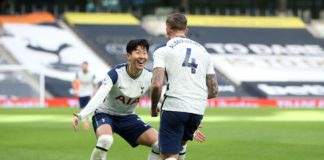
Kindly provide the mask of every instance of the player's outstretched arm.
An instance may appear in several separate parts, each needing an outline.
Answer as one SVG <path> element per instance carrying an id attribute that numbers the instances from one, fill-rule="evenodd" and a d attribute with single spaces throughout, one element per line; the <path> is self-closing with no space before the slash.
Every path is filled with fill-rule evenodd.
<path id="1" fill-rule="evenodd" d="M 104 100 L 107 95 L 111 89 L 113 85 L 112 81 L 111 81 L 110 77 L 105 78 L 105 79 L 100 87 L 96 93 L 91 99 L 84 109 L 79 113 L 78 114 L 74 114 L 73 122 L 73 126 L 76 131 L 77 129 L 78 123 L 83 119 L 87 117 L 97 109 Z"/>
<path id="2" fill-rule="evenodd" d="M 216 79 L 216 75 L 214 74 L 207 74 L 206 77 L 206 82 L 208 90 L 208 99 L 213 98 L 215 98 L 217 96 L 218 92 L 218 84 Z"/>
<path id="3" fill-rule="evenodd" d="M 160 99 L 163 86 L 164 76 L 165 73 L 164 68 L 158 67 L 153 69 L 153 74 L 151 90 L 151 97 L 152 101 L 151 112 L 151 116 L 153 117 L 157 117 L 158 115 L 158 103 Z"/>

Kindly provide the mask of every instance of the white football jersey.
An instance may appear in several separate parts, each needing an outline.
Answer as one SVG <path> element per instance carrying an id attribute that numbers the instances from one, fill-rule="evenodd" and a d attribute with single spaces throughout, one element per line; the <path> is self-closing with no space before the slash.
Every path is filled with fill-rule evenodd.
<path id="1" fill-rule="evenodd" d="M 151 84 L 152 74 L 149 70 L 145 69 L 142 72 L 140 76 L 135 79 L 129 76 L 126 69 L 128 64 L 120 64 L 108 72 L 108 77 L 102 83 L 113 83 L 109 85 L 105 84 L 102 85 L 112 86 L 110 91 L 102 103 L 97 110 L 97 112 L 101 112 L 106 113 L 113 115 L 125 115 L 134 114 L 134 111 L 140 99 L 150 88 Z"/>
<path id="2" fill-rule="evenodd" d="M 78 95 L 80 96 L 78 97 L 91 96 L 94 92 L 95 86 L 94 88 L 95 82 L 95 76 L 92 72 L 88 71 L 87 73 L 84 73 L 82 70 L 78 72 L 76 76 L 76 79 L 78 79 L 80 83 Z"/>
<path id="3" fill-rule="evenodd" d="M 207 105 L 208 91 L 206 83 L 206 75 L 209 74 L 215 74 L 215 73 L 211 57 L 204 47 L 200 44 L 190 39 L 183 37 L 177 37 L 170 40 L 164 45 L 159 46 L 154 52 L 153 56 L 154 60 L 154 68 L 160 67 L 165 68 L 166 74 L 167 83 L 167 87 L 164 100 L 162 106 L 162 110 L 177 111 L 198 114 L 203 115 L 205 111 Z"/>

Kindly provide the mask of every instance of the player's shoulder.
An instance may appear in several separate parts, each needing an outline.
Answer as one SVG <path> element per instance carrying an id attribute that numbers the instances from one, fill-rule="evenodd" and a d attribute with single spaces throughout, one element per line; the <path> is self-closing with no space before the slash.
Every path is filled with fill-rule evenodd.
<path id="1" fill-rule="evenodd" d="M 148 76 L 152 76 L 152 70 L 148 69 L 149 68 L 144 68 L 144 70 L 143 70 L 145 74 L 150 75 Z"/>
<path id="2" fill-rule="evenodd" d="M 86 77 L 91 74 L 89 70 L 86 75 L 86 73 L 85 73 L 81 70 L 79 70 L 79 72 L 78 70 L 76 74 L 78 78 L 82 78 Z"/>
<path id="3" fill-rule="evenodd" d="M 141 78 L 140 78 L 143 83 L 149 85 L 151 85 L 152 78 L 153 74 L 152 74 L 151 70 L 150 70 L 146 68 L 144 68 L 141 75 L 143 77 Z"/>
<path id="4" fill-rule="evenodd" d="M 151 73 L 153 72 L 151 70 L 145 67 L 144 67 L 143 71 L 146 73 L 152 74 Z"/>
<path id="5" fill-rule="evenodd" d="M 142 72 L 143 76 L 145 76 L 145 77 L 150 79 L 152 76 L 152 71 L 150 69 L 146 68 L 144 68 Z"/>
<path id="6" fill-rule="evenodd" d="M 167 43 L 166 42 L 162 42 L 164 43 L 161 43 L 155 47 L 153 53 L 154 51 L 154 53 L 164 49 L 167 47 Z"/>
<path id="7" fill-rule="evenodd" d="M 120 72 L 123 68 L 127 67 L 127 63 L 121 63 L 116 65 L 111 69 L 110 70 L 108 73 L 109 76 L 109 73 L 119 74 L 117 73 Z"/>
<path id="8" fill-rule="evenodd" d="M 118 70 L 123 68 L 127 66 L 127 63 L 121 63 L 116 65 L 115 65 L 113 69 Z"/>
<path id="9" fill-rule="evenodd" d="M 95 72 L 93 70 L 90 70 L 88 71 L 89 75 L 90 76 L 92 77 L 95 76 Z"/>
<path id="10" fill-rule="evenodd" d="M 78 75 L 83 75 L 84 73 L 82 69 L 79 70 L 75 73 Z"/>
<path id="11" fill-rule="evenodd" d="M 122 69 L 127 66 L 127 63 L 120 63 L 122 64 L 118 64 L 113 67 L 110 71 L 107 72 L 109 73 L 107 73 L 109 77 L 110 77 L 113 82 L 114 85 L 116 83 L 118 79 L 118 75 L 121 70 Z"/>

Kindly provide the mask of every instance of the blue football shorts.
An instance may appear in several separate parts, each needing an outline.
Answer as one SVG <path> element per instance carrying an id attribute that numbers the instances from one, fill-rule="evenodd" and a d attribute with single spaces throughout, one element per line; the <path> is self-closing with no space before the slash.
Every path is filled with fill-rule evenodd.
<path id="1" fill-rule="evenodd" d="M 192 140 L 194 132 L 196 131 L 200 124 L 203 117 L 202 115 L 193 114 L 191 113 L 180 112 L 168 111 L 162 111 L 161 114 L 159 137 L 160 153 L 167 154 L 176 154 L 180 152 L 183 148 L 182 146 L 182 142 L 185 141 Z"/>
<path id="2" fill-rule="evenodd" d="M 112 128 L 113 132 L 118 134 L 119 135 L 125 140 L 133 147 L 139 146 L 136 142 L 137 140 L 140 136 L 142 134 L 149 129 L 152 128 L 149 124 L 144 122 L 135 114 L 128 115 L 124 116 L 119 116 L 111 115 L 104 113 L 95 113 L 95 114 L 92 118 L 92 122 L 95 133 L 97 129 L 100 125 L 107 124 L 109 124 Z"/>

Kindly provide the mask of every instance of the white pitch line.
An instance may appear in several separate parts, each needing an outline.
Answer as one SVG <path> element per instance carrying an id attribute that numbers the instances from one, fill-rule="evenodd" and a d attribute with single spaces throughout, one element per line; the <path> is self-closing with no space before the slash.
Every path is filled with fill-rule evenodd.
<path id="1" fill-rule="evenodd" d="M 279 112 L 275 114 L 268 116 L 216 116 L 218 115 L 213 116 L 209 115 L 204 117 L 203 122 L 230 122 L 236 121 L 259 122 L 298 122 L 296 121 L 303 122 L 324 122 L 324 112 L 312 111 L 299 112 L 291 111 L 287 111 L 285 112 Z M 72 116 L 65 115 L 43 114 L 36 114 L 31 115 L 19 114 L 0 114 L 0 123 L 13 123 L 36 122 L 59 122 L 63 123 L 72 122 Z M 143 120 L 147 122 L 158 122 L 160 117 L 154 118 L 148 115 L 139 115 Z"/>

